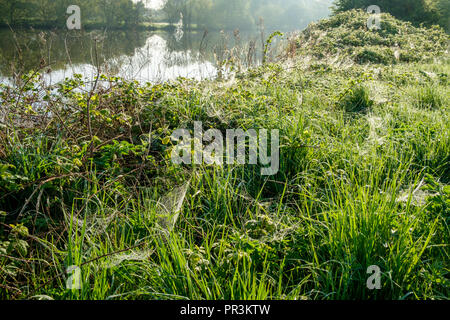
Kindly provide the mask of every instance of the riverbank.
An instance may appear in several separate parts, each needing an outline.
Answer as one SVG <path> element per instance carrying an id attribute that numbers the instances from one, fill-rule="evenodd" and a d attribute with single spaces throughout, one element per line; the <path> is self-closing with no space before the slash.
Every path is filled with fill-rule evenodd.
<path id="1" fill-rule="evenodd" d="M 367 13 L 351 11 L 312 25 L 291 41 L 281 59 L 227 78 L 200 82 L 184 79 L 155 86 L 103 76 L 92 91 L 79 90 L 87 83 L 80 76 L 67 80 L 52 91 L 40 85 L 39 74 L 24 76 L 21 87 L 0 86 L 3 115 L 0 124 L 0 298 L 9 299 L 312 299 L 449 299 L 448 260 L 450 197 L 450 149 L 449 88 L 450 62 L 447 49 L 448 36 L 441 30 L 416 28 L 383 14 L 381 31 L 366 30 Z M 204 130 L 216 129 L 223 133 L 228 129 L 279 130 L 279 170 L 272 177 L 261 174 L 262 164 L 174 164 L 171 156 L 178 143 L 170 137 L 178 129 L 194 130 L 194 121 L 202 122 Z M 368 268 L 375 265 L 381 270 L 379 291 L 367 287 Z"/>
<path id="2" fill-rule="evenodd" d="M 123 31 L 131 30 L 154 31 L 169 31 L 171 32 L 176 30 L 177 26 L 168 22 L 146 22 L 136 25 L 118 25 L 108 26 L 101 23 L 83 23 L 81 26 L 81 31 L 104 30 L 125 30 Z M 35 23 L 26 22 L 22 23 L 17 23 L 12 26 L 0 22 L 0 29 L 27 30 L 27 29 L 46 30 L 67 30 L 67 27 L 64 25 L 60 27 L 54 27 L 59 24 L 52 22 L 37 22 Z M 232 31 L 237 30 L 231 28 L 227 29 L 221 28 L 215 28 L 212 26 L 202 26 L 195 24 L 190 24 L 187 28 L 183 25 L 183 29 L 187 31 L 195 31 L 199 32 L 210 31 Z M 248 29 L 244 28 L 239 30 L 246 31 L 256 29 L 256 27 Z"/>
<path id="3" fill-rule="evenodd" d="M 138 25 L 108 26 L 102 24 L 94 23 L 90 23 L 82 24 L 82 30 L 90 31 L 93 30 L 133 30 L 162 31 L 174 31 L 177 27 L 168 23 L 161 22 L 159 23 L 143 23 Z M 55 27 L 55 23 L 30 23 L 18 23 L 11 27 L 6 24 L 0 24 L 0 29 L 5 29 L 22 30 L 26 29 L 49 30 L 67 30 L 67 27 L 65 26 L 59 28 Z M 204 30 L 195 26 L 194 26 L 189 29 L 192 30 Z"/>

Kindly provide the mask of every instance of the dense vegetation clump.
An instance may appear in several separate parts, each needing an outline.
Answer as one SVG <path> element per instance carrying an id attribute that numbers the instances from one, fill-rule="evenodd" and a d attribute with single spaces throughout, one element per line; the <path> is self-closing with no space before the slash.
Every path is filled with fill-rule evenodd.
<path id="1" fill-rule="evenodd" d="M 449 31 L 450 29 L 449 19 L 450 13 L 450 5 L 448 0 L 335 0 L 333 4 L 333 9 L 335 13 L 339 13 L 354 9 L 362 9 L 364 10 L 373 5 L 378 5 L 383 12 L 387 12 L 399 19 L 412 22 L 416 26 L 423 24 L 430 26 L 434 24 L 438 24 Z"/>
<path id="2" fill-rule="evenodd" d="M 449 38 L 440 27 L 426 28 L 414 27 L 411 23 L 398 20 L 388 14 L 382 13 L 380 29 L 368 30 L 367 21 L 371 16 L 360 10 L 350 10 L 311 25 L 302 32 L 297 42 L 298 52 L 305 55 L 312 55 L 320 59 L 327 58 L 342 61 L 349 60 L 361 64 L 371 63 L 384 64 L 395 64 L 401 62 L 414 62 L 430 60 L 441 55 L 448 50 Z"/>
<path id="3" fill-rule="evenodd" d="M 450 144 L 449 89 L 450 64 L 448 54 L 441 52 L 444 35 L 437 29 L 417 29 L 384 14 L 384 31 L 364 31 L 363 22 L 368 16 L 354 10 L 321 22 L 300 35 L 298 52 L 289 59 L 263 65 L 229 79 L 198 82 L 184 79 L 164 84 L 145 84 L 101 75 L 94 84 L 77 76 L 50 88 L 43 83 L 39 72 L 24 75 L 19 86 L 0 86 L 0 298 L 17 299 L 448 299 L 449 295 Z M 259 165 L 175 165 L 169 158 L 175 144 L 169 137 L 178 128 L 194 129 L 193 121 L 202 121 L 204 128 L 280 129 L 280 170 L 275 176 L 262 176 Z M 363 40 L 382 51 L 397 42 L 406 55 L 406 45 L 414 43 L 417 49 L 399 63 L 339 64 L 328 55 L 344 52 L 356 62 Z M 375 265 L 382 270 L 380 291 L 367 288 L 367 267 Z M 431 52 L 423 49 L 436 38 Z M 314 58 L 305 59 L 308 49 Z"/>

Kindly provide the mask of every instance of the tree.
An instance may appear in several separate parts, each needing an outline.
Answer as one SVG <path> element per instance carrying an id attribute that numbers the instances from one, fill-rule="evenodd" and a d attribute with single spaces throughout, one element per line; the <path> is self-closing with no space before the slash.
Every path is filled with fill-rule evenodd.
<path id="1" fill-rule="evenodd" d="M 7 22 L 11 25 L 15 25 L 19 19 L 27 17 L 32 10 L 34 6 L 32 2 L 28 2 L 17 0 L 1 0 L 1 6 L 2 10 L 3 20 Z"/>
<path id="2" fill-rule="evenodd" d="M 147 10 L 144 3 L 142 1 L 138 1 L 138 2 L 134 4 L 134 7 L 132 11 L 132 20 L 134 25 L 138 25 L 144 21 L 145 14 L 147 13 Z"/>
<path id="3" fill-rule="evenodd" d="M 36 9 L 35 13 L 38 18 L 42 21 L 48 23 L 56 20 L 56 8 L 55 4 L 56 2 L 52 0 L 35 0 Z"/>
<path id="4" fill-rule="evenodd" d="M 172 25 L 176 24 L 179 20 L 180 19 L 180 15 L 186 6 L 188 0 L 168 0 L 165 5 L 163 9 L 167 16 L 168 20 L 168 22 Z"/>
<path id="5" fill-rule="evenodd" d="M 447 33 L 448 32 L 450 31 L 450 1 L 448 0 L 438 0 L 437 5 L 437 9 L 439 17 L 439 24 L 446 29 Z"/>
<path id="6" fill-rule="evenodd" d="M 210 26 L 214 24 L 214 17 L 213 13 L 214 1 L 212 0 L 197 0 L 193 2 L 194 9 L 193 7 L 193 15 L 192 19 L 196 23 L 198 27 L 207 28 L 207 26 Z"/>

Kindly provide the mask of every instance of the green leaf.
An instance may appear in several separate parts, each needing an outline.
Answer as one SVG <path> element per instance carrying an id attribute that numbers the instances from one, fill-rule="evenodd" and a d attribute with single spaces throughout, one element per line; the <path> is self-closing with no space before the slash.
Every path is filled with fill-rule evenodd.
<path id="1" fill-rule="evenodd" d="M 171 139 L 170 137 L 164 137 L 166 138 L 162 139 L 162 143 L 165 145 L 169 144 L 169 143 Z"/>
<path id="2" fill-rule="evenodd" d="M 21 256 L 26 256 L 28 251 L 28 243 L 24 240 L 19 239 L 13 242 L 14 248 Z"/>

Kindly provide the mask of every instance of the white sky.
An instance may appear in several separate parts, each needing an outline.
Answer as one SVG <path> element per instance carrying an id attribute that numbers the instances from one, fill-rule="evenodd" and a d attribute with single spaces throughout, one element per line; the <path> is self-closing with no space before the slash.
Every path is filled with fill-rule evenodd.
<path id="1" fill-rule="evenodd" d="M 151 9 L 156 9 L 154 10 L 160 9 L 164 6 L 165 0 L 142 0 L 146 6 L 147 7 Z M 140 0 L 133 0 L 134 2 L 138 2 Z"/>

